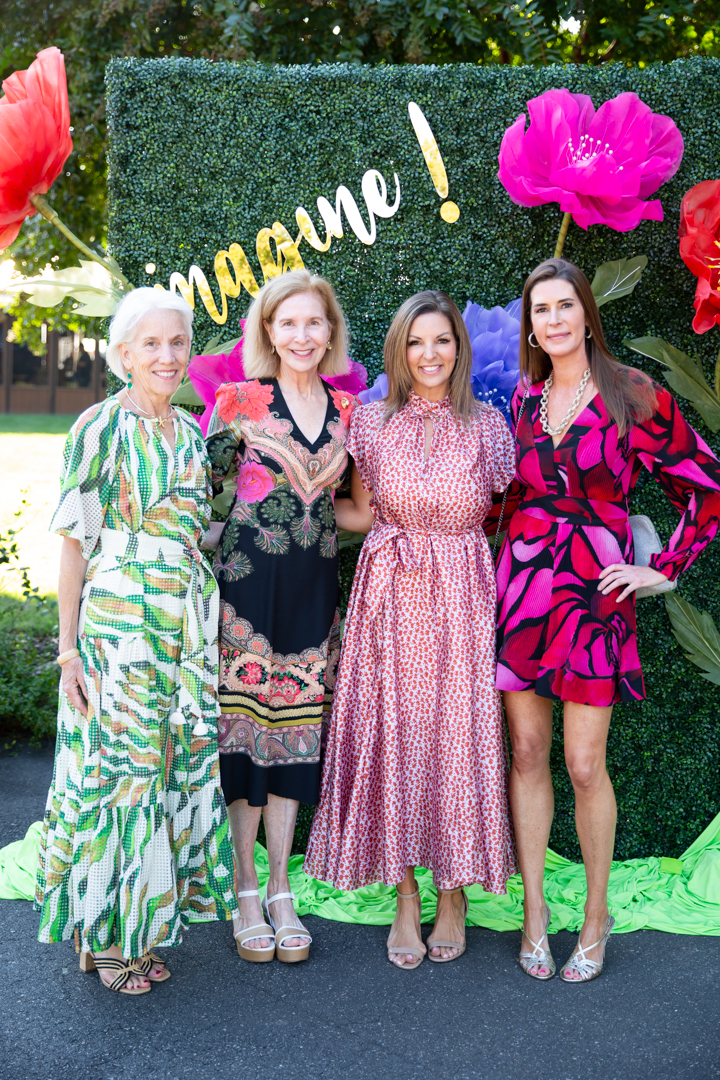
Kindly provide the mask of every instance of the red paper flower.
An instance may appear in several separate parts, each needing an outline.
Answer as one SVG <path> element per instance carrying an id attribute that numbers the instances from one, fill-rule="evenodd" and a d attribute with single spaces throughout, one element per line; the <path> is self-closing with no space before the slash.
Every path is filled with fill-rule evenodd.
<path id="1" fill-rule="evenodd" d="M 30 201 L 30 195 L 46 193 L 60 174 L 73 146 L 70 134 L 70 117 L 64 59 L 59 49 L 53 47 L 40 52 L 26 71 L 17 71 L 2 83 L 5 95 L 0 101 L 0 251 L 16 239 L 23 221 L 37 211 Z"/>
<path id="2" fill-rule="evenodd" d="M 720 180 L 711 180 L 699 183 L 685 193 L 681 204 L 680 243 L 680 254 L 686 265 L 698 279 L 694 304 L 696 313 L 692 326 L 697 333 L 704 333 L 716 324 L 720 324 Z"/>
<path id="3" fill-rule="evenodd" d="M 238 499 L 248 503 L 261 502 L 274 486 L 274 481 L 268 470 L 258 463 L 250 461 L 244 463 L 240 466 L 237 484 Z"/>
<path id="4" fill-rule="evenodd" d="M 351 394 L 340 391 L 330 390 L 330 394 L 335 405 L 346 428 L 350 426 L 350 418 L 356 403 L 356 399 Z"/>

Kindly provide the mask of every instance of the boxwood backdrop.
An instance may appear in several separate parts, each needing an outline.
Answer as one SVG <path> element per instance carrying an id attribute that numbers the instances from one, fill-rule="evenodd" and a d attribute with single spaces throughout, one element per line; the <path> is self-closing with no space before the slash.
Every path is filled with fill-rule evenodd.
<path id="1" fill-rule="evenodd" d="M 263 279 L 254 249 L 257 232 L 280 221 L 296 237 L 295 209 L 303 205 L 324 237 L 316 200 L 324 195 L 334 207 L 336 188 L 346 184 L 366 217 L 359 184 L 366 169 L 381 171 L 393 201 L 395 171 L 401 183 L 401 203 L 394 217 L 377 219 L 376 243 L 363 245 L 348 227 L 324 254 L 302 241 L 298 249 L 305 265 L 333 281 L 351 325 L 353 357 L 365 363 L 373 378 L 381 369 L 383 335 L 399 303 L 427 286 L 447 290 L 462 308 L 468 299 L 486 305 L 505 304 L 519 296 L 525 276 L 542 259 L 552 255 L 562 215 L 555 204 L 527 211 L 512 204 L 497 178 L 497 155 L 504 130 L 525 108 L 526 101 L 553 86 L 590 94 L 596 106 L 623 91 L 634 90 L 654 111 L 671 115 L 684 135 L 685 155 L 679 172 L 661 191 L 665 222 L 646 222 L 625 235 L 597 225 L 586 234 L 571 224 L 564 254 L 590 274 L 602 261 L 644 253 L 650 264 L 634 294 L 602 308 L 606 332 L 619 358 L 642 366 L 662 381 L 661 368 L 623 349 L 622 338 L 653 333 L 702 358 L 710 377 L 720 341 L 720 330 L 698 338 L 691 329 L 695 281 L 678 257 L 677 233 L 680 198 L 693 183 L 720 175 L 720 60 L 689 60 L 637 70 L 610 64 L 597 68 L 355 66 L 279 67 L 209 62 L 123 59 L 111 62 L 107 75 L 110 134 L 110 240 L 113 253 L 134 284 L 168 284 L 170 273 L 198 264 L 221 302 L 212 268 L 216 251 L 241 244 L 260 283 Z M 609 744 L 609 766 L 619 805 L 616 858 L 680 854 L 720 809 L 720 693 L 685 660 L 671 633 L 661 598 L 638 602 L 639 640 L 648 700 L 615 709 Z M 431 125 L 446 166 L 450 198 L 461 208 L 458 222 L 449 225 L 439 216 L 440 203 L 408 116 L 408 102 L 418 103 Z M 571 790 L 562 757 L 561 722 L 558 714 L 553 757 L 557 806 L 551 844 L 567 857 L 578 858 Z M 681 580 L 682 595 L 720 620 L 720 543 L 714 544 Z M 663 537 L 669 536 L 678 516 L 645 473 L 634 495 L 632 511 L 650 513 Z M 226 326 L 217 327 L 197 298 L 196 340 L 200 347 L 217 332 L 232 339 L 251 297 L 244 291 L 230 302 Z M 680 401 L 686 415 L 717 452 L 720 444 L 687 402 Z M 347 595 L 354 560 L 345 556 L 342 581 Z"/>

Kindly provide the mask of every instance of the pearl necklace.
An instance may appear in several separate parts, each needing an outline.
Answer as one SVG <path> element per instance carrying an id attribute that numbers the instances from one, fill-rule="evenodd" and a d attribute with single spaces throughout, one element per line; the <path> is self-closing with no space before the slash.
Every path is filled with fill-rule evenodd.
<path id="1" fill-rule="evenodd" d="M 552 436 L 560 435 L 571 421 L 576 412 L 591 374 L 588 367 L 583 374 L 577 391 L 569 409 L 565 416 L 557 427 L 552 428 L 548 422 L 547 409 L 550 390 L 553 384 L 553 371 L 545 381 L 541 397 L 540 410 L 541 425 L 545 433 Z"/>
<path id="2" fill-rule="evenodd" d="M 175 409 L 171 406 L 171 410 L 167 417 L 153 416 L 137 404 L 132 398 L 126 388 L 125 392 L 128 400 L 134 407 L 137 411 L 147 417 L 152 421 L 158 422 L 160 427 L 164 429 L 164 424 L 166 420 L 174 419 L 176 415 Z"/>

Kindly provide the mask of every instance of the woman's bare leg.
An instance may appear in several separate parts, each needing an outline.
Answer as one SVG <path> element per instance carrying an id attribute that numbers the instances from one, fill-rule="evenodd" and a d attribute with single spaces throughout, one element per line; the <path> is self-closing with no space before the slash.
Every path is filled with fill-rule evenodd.
<path id="1" fill-rule="evenodd" d="M 463 942 L 465 938 L 465 904 L 462 891 L 458 890 L 443 890 L 437 889 L 438 898 L 435 921 L 432 932 L 430 936 L 442 940 Z M 445 946 L 433 946 L 430 952 L 431 956 L 447 958 L 453 958 L 459 954 L 460 948 Z"/>
<path id="2" fill-rule="evenodd" d="M 422 941 L 420 919 L 419 915 L 420 907 L 416 899 L 397 902 L 396 913 L 387 941 L 387 946 L 389 950 L 394 948 L 396 944 L 411 946 L 425 952 L 425 947 Z M 414 871 L 414 867 L 407 867 L 405 878 L 397 887 L 397 893 L 406 895 L 415 892 L 417 888 Z M 411 953 L 394 953 L 390 955 L 391 962 L 400 967 L 415 963 L 418 958 Z"/>
<path id="3" fill-rule="evenodd" d="M 582 945 L 590 945 L 602 938 L 605 931 L 608 914 L 608 883 L 614 844 L 617 810 L 613 788 L 606 767 L 606 745 L 612 711 L 612 707 L 601 708 L 566 702 L 564 713 L 565 758 L 575 794 L 576 825 L 587 877 L 587 898 L 585 906 L 585 919 L 580 937 Z M 589 959 L 601 961 L 603 949 L 599 948 L 586 953 Z"/>
<path id="4" fill-rule="evenodd" d="M 524 890 L 524 923 L 527 933 L 533 942 L 540 944 L 546 921 L 543 879 L 546 852 L 554 811 L 554 796 L 549 761 L 552 737 L 552 701 L 538 696 L 532 691 L 507 692 L 503 696 L 512 747 L 512 765 L 510 775 L 510 800 L 520 868 Z M 544 976 L 550 972 L 543 964 L 531 967 L 533 973 Z M 522 936 L 521 951 L 532 951 L 532 945 L 527 936 Z"/>
<path id="5" fill-rule="evenodd" d="M 269 865 L 268 896 L 291 891 L 288 876 L 288 864 L 291 852 L 296 820 L 299 807 L 298 801 L 268 794 L 268 802 L 263 812 L 267 844 Z M 277 927 L 295 925 L 297 919 L 292 900 L 282 900 L 273 904 L 271 913 Z M 299 947 L 308 943 L 308 936 L 285 939 L 284 945 L 288 948 Z"/>
<path id="6" fill-rule="evenodd" d="M 262 808 L 249 805 L 247 800 L 241 799 L 233 802 L 227 808 L 235 856 L 237 892 L 258 889 L 258 882 L 254 860 L 254 850 Z M 234 934 L 236 935 L 248 927 L 263 923 L 265 919 L 261 909 L 259 897 L 250 896 L 238 899 L 240 919 L 234 921 Z M 267 948 L 274 942 L 267 938 L 249 939 L 245 944 L 249 948 Z"/>

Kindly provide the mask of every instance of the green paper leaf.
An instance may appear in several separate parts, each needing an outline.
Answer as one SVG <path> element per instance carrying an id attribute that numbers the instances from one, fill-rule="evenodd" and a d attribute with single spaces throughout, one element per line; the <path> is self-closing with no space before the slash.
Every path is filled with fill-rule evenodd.
<path id="1" fill-rule="evenodd" d="M 641 255 L 630 259 L 623 259 L 602 264 L 596 270 L 591 286 L 592 291 L 598 307 L 632 292 L 639 281 L 648 261 L 647 256 Z"/>
<path id="2" fill-rule="evenodd" d="M 673 634 L 684 651 L 687 659 L 701 669 L 701 676 L 716 685 L 720 685 L 720 634 L 714 622 L 708 613 L 700 611 L 681 597 L 674 593 L 665 595 L 665 605 L 670 621 Z"/>
<path id="3" fill-rule="evenodd" d="M 713 431 L 720 431 L 720 401 L 711 388 L 706 379 L 700 363 L 660 338 L 654 337 L 645 337 L 634 339 L 628 339 L 623 342 L 630 349 L 660 362 L 671 370 L 664 375 L 668 383 L 675 392 L 689 400 L 698 411 L 709 428 Z"/>
<path id="4" fill-rule="evenodd" d="M 237 483 L 237 470 L 233 470 L 232 475 L 228 475 L 223 482 L 223 491 L 213 499 L 211 504 L 213 511 L 224 519 L 226 519 L 229 513 L 236 495 Z"/>
<path id="5" fill-rule="evenodd" d="M 105 268 L 90 260 L 81 260 L 81 265 L 63 268 L 59 270 L 48 269 L 36 277 L 15 279 L 5 287 L 9 293 L 25 293 L 32 304 L 39 307 L 54 307 L 69 297 L 76 299 L 81 305 L 76 313 L 90 317 L 111 317 L 124 294 L 117 281 Z"/>
<path id="6" fill-rule="evenodd" d="M 177 405 L 185 405 L 204 408 L 205 404 L 200 398 L 189 379 L 186 377 L 171 397 L 171 403 Z"/>
<path id="7" fill-rule="evenodd" d="M 338 529 L 337 533 L 338 537 L 338 545 L 341 550 L 349 547 L 361 545 L 367 537 L 362 533 L 351 532 L 346 530 Z"/>
<path id="8" fill-rule="evenodd" d="M 225 341 L 221 341 L 222 335 L 216 335 L 208 342 L 203 350 L 198 355 L 204 356 L 211 355 L 229 354 L 236 346 L 240 342 L 241 337 Z"/>

